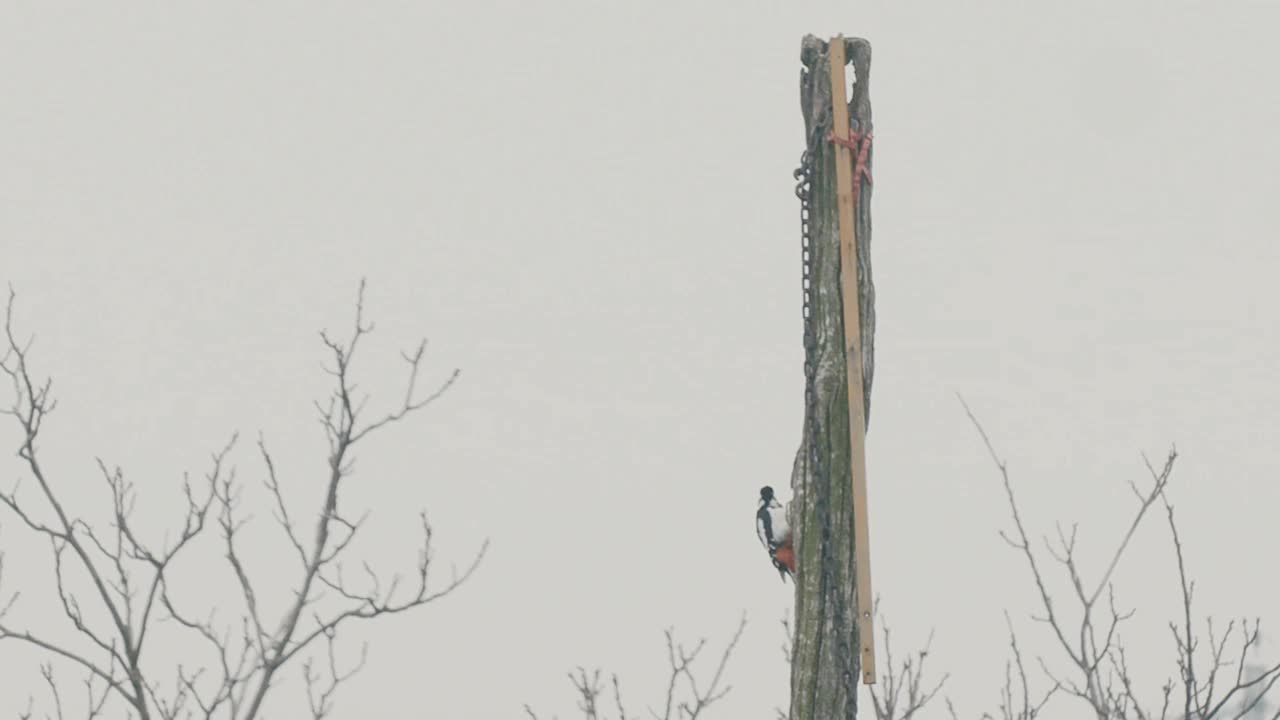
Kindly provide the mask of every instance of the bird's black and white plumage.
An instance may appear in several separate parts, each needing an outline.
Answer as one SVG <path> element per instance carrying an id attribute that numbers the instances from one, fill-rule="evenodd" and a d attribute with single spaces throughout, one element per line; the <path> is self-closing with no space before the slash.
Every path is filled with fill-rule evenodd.
<path id="1" fill-rule="evenodd" d="M 772 563 L 779 572 L 783 581 L 795 572 L 795 559 L 791 541 L 791 532 L 787 521 L 785 508 L 775 497 L 773 489 L 769 486 L 764 486 L 760 491 L 756 520 L 756 528 L 758 536 L 768 553 Z"/>

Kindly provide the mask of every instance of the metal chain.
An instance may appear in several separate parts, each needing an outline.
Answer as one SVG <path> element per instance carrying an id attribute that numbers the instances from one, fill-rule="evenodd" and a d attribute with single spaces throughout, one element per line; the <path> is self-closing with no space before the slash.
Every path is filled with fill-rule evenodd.
<path id="1" fill-rule="evenodd" d="M 830 491 L 818 439 L 816 379 L 817 375 L 817 350 L 816 285 L 812 231 L 812 209 L 811 186 L 816 171 L 815 162 L 818 147 L 829 129 L 830 115 L 829 110 L 813 120 L 806 147 L 801 157 L 800 164 L 793 174 L 796 180 L 795 193 L 801 202 L 802 310 L 804 329 L 805 417 L 809 443 L 810 490 L 817 492 L 817 513 L 821 521 L 821 570 L 823 592 L 832 592 L 834 615 L 833 632 L 840 640 L 833 653 L 840 666 L 841 676 L 848 698 L 847 719 L 854 720 L 857 709 L 857 684 L 851 668 L 852 635 L 847 624 L 843 588 L 834 588 L 832 567 L 834 551 L 830 521 L 831 511 L 828 495 Z"/>

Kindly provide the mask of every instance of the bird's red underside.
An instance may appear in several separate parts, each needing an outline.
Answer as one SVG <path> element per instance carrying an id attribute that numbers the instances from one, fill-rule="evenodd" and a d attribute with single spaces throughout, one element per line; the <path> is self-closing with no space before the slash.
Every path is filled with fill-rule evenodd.
<path id="1" fill-rule="evenodd" d="M 796 573 L 795 555 L 790 542 L 790 538 L 787 538 L 783 545 L 775 551 L 774 556 L 787 567 L 792 574 Z"/>

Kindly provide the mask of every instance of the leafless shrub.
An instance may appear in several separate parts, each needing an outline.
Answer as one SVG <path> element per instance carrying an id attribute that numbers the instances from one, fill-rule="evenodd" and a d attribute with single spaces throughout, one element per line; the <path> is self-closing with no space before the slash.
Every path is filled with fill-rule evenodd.
<path id="1" fill-rule="evenodd" d="M 949 673 L 944 674 L 938 682 L 930 685 L 925 683 L 925 665 L 932 646 L 933 634 L 932 630 L 923 648 L 914 652 L 899 664 L 895 663 L 890 628 L 880 611 L 878 598 L 874 605 L 878 625 L 882 628 L 884 653 L 883 672 L 879 681 L 880 692 L 875 685 L 869 686 L 876 720 L 911 720 L 933 700 L 949 678 Z"/>
<path id="2" fill-rule="evenodd" d="M 669 670 L 666 692 L 660 709 L 648 707 L 649 716 L 657 720 L 696 720 L 702 717 L 705 710 L 729 693 L 733 687 L 723 683 L 726 666 L 746 627 L 745 615 L 740 620 L 735 633 L 724 649 L 709 681 L 701 682 L 693 669 L 707 642 L 704 638 L 691 648 L 676 640 L 673 629 L 665 630 Z M 597 669 L 589 673 L 579 666 L 569 677 L 578 699 L 578 708 L 585 720 L 633 720 L 640 716 L 629 715 L 625 709 L 619 680 L 616 674 L 612 675 L 607 689 L 601 677 L 601 670 Z M 523 709 L 530 720 L 539 720 L 539 716 L 526 704 Z"/>

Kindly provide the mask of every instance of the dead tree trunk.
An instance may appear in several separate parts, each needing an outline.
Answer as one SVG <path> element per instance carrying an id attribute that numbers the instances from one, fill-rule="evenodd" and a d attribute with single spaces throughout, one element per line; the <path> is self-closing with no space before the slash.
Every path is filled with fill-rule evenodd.
<path id="1" fill-rule="evenodd" d="M 808 277 L 806 333 L 806 422 L 792 477 L 793 500 L 790 511 L 798 559 L 792 668 L 791 720 L 829 720 L 855 718 L 861 666 L 856 615 L 859 601 L 870 611 L 871 598 L 855 598 L 854 516 L 852 510 L 850 422 L 842 296 L 836 184 L 836 153 L 831 141 L 832 95 L 827 42 L 806 35 L 802 43 L 801 99 L 807 138 L 806 156 L 798 175 L 798 192 L 807 206 Z M 854 178 L 860 338 L 847 344 L 861 349 L 864 416 L 868 420 L 873 369 L 874 299 L 870 260 L 870 182 L 856 173 Z M 869 140 L 871 125 L 868 79 L 871 49 L 867 40 L 845 39 L 845 55 L 852 63 L 853 88 L 848 100 L 851 131 Z M 869 168 L 870 148 L 863 158 Z"/>

